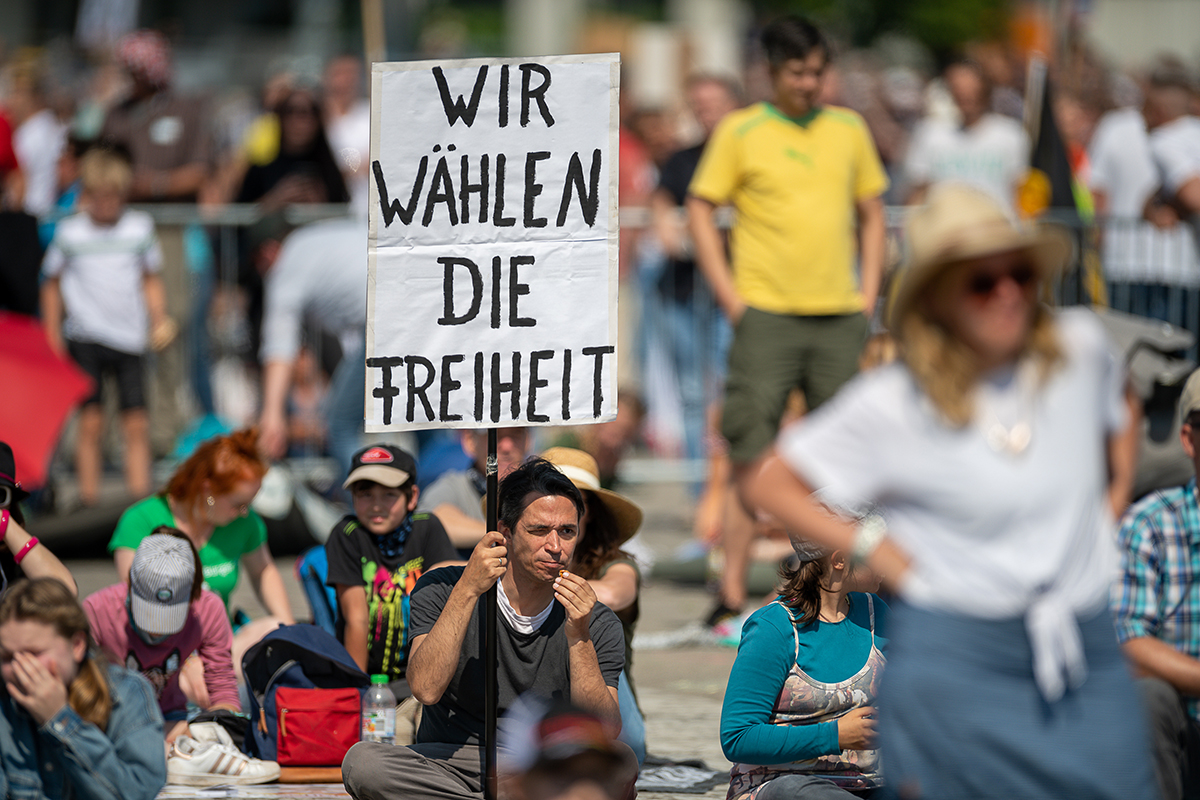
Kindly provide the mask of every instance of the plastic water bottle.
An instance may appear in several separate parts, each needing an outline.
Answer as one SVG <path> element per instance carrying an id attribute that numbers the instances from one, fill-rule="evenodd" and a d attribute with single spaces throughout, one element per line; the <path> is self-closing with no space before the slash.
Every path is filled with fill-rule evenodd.
<path id="1" fill-rule="evenodd" d="M 390 689 L 388 675 L 372 675 L 370 688 L 364 697 L 361 718 L 361 740 L 368 742 L 381 742 L 387 744 L 394 744 L 395 736 L 395 724 L 396 698 Z"/>

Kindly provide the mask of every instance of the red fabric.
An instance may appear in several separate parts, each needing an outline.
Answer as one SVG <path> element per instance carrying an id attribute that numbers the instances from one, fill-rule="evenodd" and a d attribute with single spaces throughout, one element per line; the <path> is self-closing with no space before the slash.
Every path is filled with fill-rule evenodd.
<path id="1" fill-rule="evenodd" d="M 0 111 L 0 176 L 18 167 L 18 163 L 13 144 L 13 130 L 5 112 Z"/>
<path id="2" fill-rule="evenodd" d="M 44 486 L 49 463 L 68 412 L 92 392 L 92 380 L 70 360 L 56 356 L 51 350 L 40 323 L 32 317 L 0 310 L 0 376 L 4 377 L 0 394 L 0 439 L 12 446 L 18 475 L 26 489 Z"/>
<path id="3" fill-rule="evenodd" d="M 277 761 L 282 766 L 325 766 L 340 765 L 347 751 L 360 740 L 361 700 L 360 690 L 354 688 L 332 689 L 281 687 L 276 691 L 277 725 Z"/>

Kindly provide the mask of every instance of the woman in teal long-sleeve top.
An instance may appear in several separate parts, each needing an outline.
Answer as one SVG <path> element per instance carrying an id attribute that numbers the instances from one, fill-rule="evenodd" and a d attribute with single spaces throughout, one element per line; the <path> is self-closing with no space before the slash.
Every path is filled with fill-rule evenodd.
<path id="1" fill-rule="evenodd" d="M 778 599 L 753 614 L 746 622 L 724 700 L 720 730 L 723 752 L 733 763 L 728 800 L 819 800 L 870 796 L 883 783 L 874 743 L 875 723 L 873 706 L 885 659 L 887 606 L 876 596 L 856 590 L 877 587 L 878 580 L 852 568 L 842 551 L 825 552 L 810 543 L 793 541 L 800 564 L 783 572 L 784 587 Z"/>

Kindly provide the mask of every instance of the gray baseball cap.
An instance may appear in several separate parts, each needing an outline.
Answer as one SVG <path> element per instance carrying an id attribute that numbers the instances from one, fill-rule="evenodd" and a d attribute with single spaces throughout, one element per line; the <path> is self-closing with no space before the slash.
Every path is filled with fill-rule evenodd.
<path id="1" fill-rule="evenodd" d="M 179 633 L 186 623 L 192 589 L 195 578 L 195 558 L 190 543 L 170 534 L 154 534 L 144 538 L 135 552 L 130 571 L 130 608 L 134 623 L 143 632 L 158 635 Z"/>

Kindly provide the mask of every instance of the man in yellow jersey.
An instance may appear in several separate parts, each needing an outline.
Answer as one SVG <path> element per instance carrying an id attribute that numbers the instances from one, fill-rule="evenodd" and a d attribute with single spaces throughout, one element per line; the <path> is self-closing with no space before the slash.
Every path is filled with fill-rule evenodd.
<path id="1" fill-rule="evenodd" d="M 687 207 L 697 263 L 734 328 L 721 430 L 728 441 L 739 488 L 753 477 L 755 464 L 774 440 L 790 389 L 800 387 L 810 410 L 820 405 L 856 372 L 858 355 L 868 332 L 867 314 L 874 308 L 881 281 L 885 234 L 882 194 L 889 184 L 863 118 L 849 109 L 820 105 L 819 99 L 831 50 L 821 31 L 803 18 L 788 15 L 771 23 L 761 34 L 773 85 L 773 99 L 726 115 L 712 135 L 690 185 Z M 713 624 L 740 611 L 746 597 L 745 580 L 752 533 L 727 536 L 720 602 L 708 621 Z M 713 216 L 720 205 L 732 205 L 736 213 L 729 259 Z"/>

